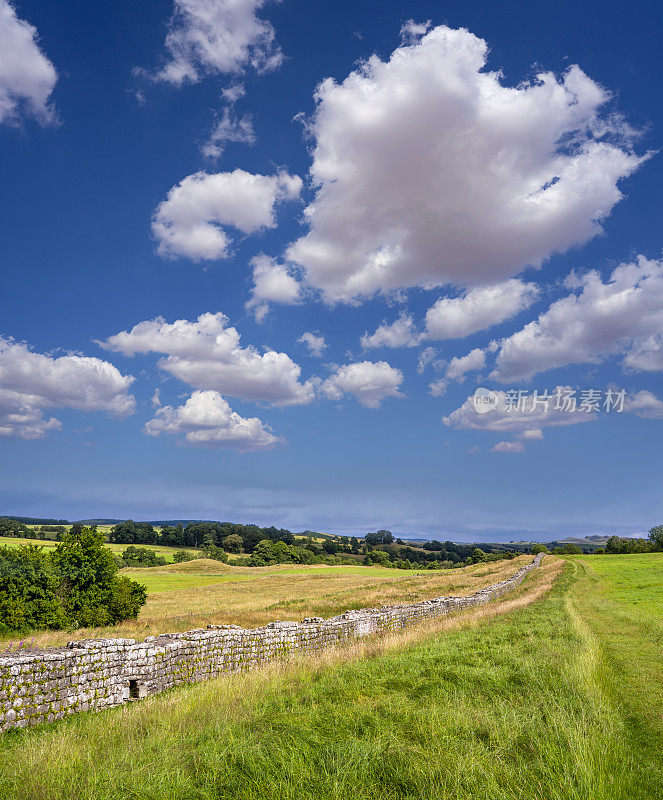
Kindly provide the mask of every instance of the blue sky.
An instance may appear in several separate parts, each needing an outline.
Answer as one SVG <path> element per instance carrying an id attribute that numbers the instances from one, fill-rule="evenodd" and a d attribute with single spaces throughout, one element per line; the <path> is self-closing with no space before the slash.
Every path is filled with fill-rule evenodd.
<path id="1" fill-rule="evenodd" d="M 0 265 L 0 513 L 62 517 L 209 518 L 354 534 L 385 527 L 402 535 L 462 540 L 544 539 L 597 533 L 640 534 L 663 520 L 663 271 L 661 231 L 661 11 L 653 4 L 426 2 L 279 2 L 207 0 L 97 3 L 0 0 Z M 560 411 L 553 403 L 511 409 L 508 391 L 553 392 L 558 385 L 575 389 L 578 404 L 586 391 L 625 390 L 623 411 Z M 496 391 L 497 409 L 478 415 L 471 399 L 478 386 Z"/>

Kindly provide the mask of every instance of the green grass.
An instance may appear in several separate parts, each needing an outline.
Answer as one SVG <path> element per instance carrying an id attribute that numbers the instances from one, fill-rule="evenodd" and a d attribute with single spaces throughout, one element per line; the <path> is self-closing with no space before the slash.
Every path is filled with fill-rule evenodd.
<path id="1" fill-rule="evenodd" d="M 619 608 L 621 613 L 628 614 L 631 610 L 637 617 L 637 621 L 643 621 L 644 617 L 660 627 L 663 623 L 663 592 L 662 587 L 663 553 L 648 553 L 650 554 L 607 555 L 573 558 L 589 568 L 594 577 L 598 596 L 605 602 L 613 604 L 615 609 Z"/>
<path id="2" fill-rule="evenodd" d="M 571 558 L 550 592 L 527 606 L 522 603 L 549 580 L 544 569 L 532 573 L 504 607 L 513 609 L 502 617 L 482 618 L 489 608 L 466 616 L 454 629 L 429 633 L 422 627 L 400 638 L 365 644 L 322 665 L 306 662 L 276 670 L 230 677 L 181 689 L 129 707 L 74 718 L 35 730 L 7 733 L 0 742 L 0 798 L 79 800 L 206 800 L 232 798 L 239 800 L 377 800 L 403 798 L 430 800 L 652 800 L 661 796 L 663 733 L 661 725 L 661 639 L 655 611 L 663 600 L 663 553 L 643 556 Z"/>
<path id="3" fill-rule="evenodd" d="M 49 550 L 56 547 L 58 542 L 54 540 L 42 540 L 14 537 L 0 537 L 0 546 L 5 545 L 11 547 L 16 547 L 27 544 L 32 544 L 42 546 Z M 179 550 L 185 549 L 195 555 L 200 551 L 190 548 L 171 547 L 156 545 L 137 545 L 140 547 L 154 551 L 159 555 L 164 556 L 167 562 L 173 563 L 173 554 Z M 117 554 L 121 554 L 129 545 L 125 544 L 121 544 L 105 543 L 107 547 Z M 104 526 L 98 526 L 100 530 Z"/>
<path id="4" fill-rule="evenodd" d="M 603 689 L 620 712 L 628 735 L 643 762 L 650 765 L 659 782 L 659 787 L 663 786 L 663 645 L 663 552 L 638 555 L 577 557 L 573 559 L 578 570 L 578 584 L 580 588 L 574 599 L 575 606 L 603 660 L 605 668 L 601 675 Z"/>

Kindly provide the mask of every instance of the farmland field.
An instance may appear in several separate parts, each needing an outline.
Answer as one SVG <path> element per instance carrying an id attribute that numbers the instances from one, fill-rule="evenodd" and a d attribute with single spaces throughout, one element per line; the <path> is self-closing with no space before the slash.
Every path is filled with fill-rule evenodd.
<path id="1" fill-rule="evenodd" d="M 56 547 L 58 542 L 54 540 L 42 540 L 14 537 L 0 537 L 0 546 L 17 547 L 21 545 L 31 544 L 45 547 L 47 549 L 51 549 Z M 172 562 L 174 553 L 180 550 L 186 550 L 194 555 L 198 555 L 198 551 L 191 548 L 162 546 L 158 545 L 138 545 L 141 547 L 150 550 L 155 551 L 157 555 L 163 556 L 167 562 Z M 121 554 L 129 545 L 123 544 L 106 543 L 105 546 L 117 554 Z M 103 526 L 98 526 L 98 530 L 102 530 Z"/>
<path id="2" fill-rule="evenodd" d="M 120 573 L 144 584 L 148 590 L 148 600 L 137 620 L 129 620 L 110 628 L 90 628 L 73 631 L 44 631 L 34 634 L 36 643 L 42 646 L 61 644 L 71 639 L 105 636 L 139 638 L 169 631 L 180 631 L 212 624 L 235 624 L 254 628 L 270 621 L 318 616 L 329 617 L 349 609 L 408 602 L 446 594 L 469 594 L 481 587 L 503 579 L 531 560 L 529 555 L 510 560 L 482 563 L 456 570 L 402 570 L 363 566 L 287 565 L 254 568 L 238 567 L 204 559 L 154 568 L 124 569 Z"/>
<path id="3" fill-rule="evenodd" d="M 547 559 L 514 593 L 487 607 L 379 639 L 369 640 L 318 657 L 192 686 L 109 712 L 79 716 L 34 730 L 11 732 L 0 743 L 0 797 L 9 798 L 79 800 L 207 798 L 377 800 L 384 798 L 477 800 L 653 800 L 661 796 L 663 738 L 660 606 L 663 602 L 663 553 L 638 556 L 602 556 Z"/>

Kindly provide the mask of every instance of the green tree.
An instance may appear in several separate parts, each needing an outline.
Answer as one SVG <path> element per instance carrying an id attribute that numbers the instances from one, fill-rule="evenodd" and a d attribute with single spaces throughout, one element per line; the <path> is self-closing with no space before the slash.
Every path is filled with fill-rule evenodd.
<path id="1" fill-rule="evenodd" d="M 27 630 L 31 628 L 62 628 L 66 623 L 66 617 L 58 591 L 58 582 L 48 557 L 39 546 L 29 544 L 16 548 L 0 547 L 0 630 Z"/>
<path id="2" fill-rule="evenodd" d="M 112 552 L 104 546 L 104 535 L 94 529 L 80 526 L 64 536 L 62 541 L 55 549 L 51 557 L 55 572 L 59 580 L 59 591 L 65 612 L 70 622 L 83 626 L 107 625 L 124 619 L 137 617 L 139 609 L 146 601 L 146 589 L 139 584 L 126 578 L 117 578 L 117 565 Z"/>
<path id="3" fill-rule="evenodd" d="M 131 580 L 125 576 L 121 576 L 114 580 L 108 606 L 110 616 L 113 622 L 131 618 L 134 619 L 138 616 L 139 609 L 145 604 L 147 597 L 146 587 L 138 582 Z"/>
<path id="4" fill-rule="evenodd" d="M 374 565 L 387 566 L 391 564 L 387 553 L 383 551 L 374 549 L 366 554 L 364 561 L 364 565 Z"/>
<path id="5" fill-rule="evenodd" d="M 540 553 L 549 554 L 550 552 L 548 548 L 545 544 L 536 544 L 531 547 L 530 551 L 532 555 L 536 555 Z"/>
<path id="6" fill-rule="evenodd" d="M 242 537 L 236 534 L 231 534 L 223 539 L 221 543 L 224 549 L 225 550 L 230 553 L 240 553 L 242 549 L 243 542 Z"/>
<path id="7" fill-rule="evenodd" d="M 202 539 L 201 546 L 202 549 L 207 549 L 216 546 L 217 542 L 216 532 L 212 530 L 207 530 L 204 534 Z"/>
<path id="8" fill-rule="evenodd" d="M 224 563 L 228 563 L 228 556 L 226 552 L 222 548 L 215 545 L 211 545 L 203 547 L 203 553 L 205 558 L 212 559 Z"/>
<path id="9" fill-rule="evenodd" d="M 177 550 L 173 555 L 173 561 L 176 563 L 180 563 L 190 561 L 195 559 L 195 556 L 188 551 L 184 550 Z"/>
<path id="10" fill-rule="evenodd" d="M 271 540 L 265 539 L 257 543 L 253 551 L 249 564 L 251 566 L 264 566 L 276 562 L 276 555 L 274 550 L 274 546 Z"/>
<path id="11" fill-rule="evenodd" d="M 0 518 L 0 536 L 5 537 L 26 537 L 30 531 L 25 524 L 18 521 L 5 518 Z"/>
<path id="12" fill-rule="evenodd" d="M 659 525 L 652 528 L 649 532 L 649 539 L 654 543 L 655 547 L 659 550 L 663 550 L 663 525 Z"/>

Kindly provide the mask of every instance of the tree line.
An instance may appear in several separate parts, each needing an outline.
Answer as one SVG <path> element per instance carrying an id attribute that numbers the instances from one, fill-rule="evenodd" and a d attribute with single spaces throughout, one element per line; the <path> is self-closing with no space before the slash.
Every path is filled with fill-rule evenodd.
<path id="1" fill-rule="evenodd" d="M 605 548 L 605 552 L 611 554 L 618 554 L 641 553 L 663 551 L 663 525 L 653 527 L 650 531 L 648 539 L 636 538 L 624 538 L 613 536 L 607 541 Z"/>
<path id="2" fill-rule="evenodd" d="M 531 554 L 542 553 L 550 553 L 554 555 L 580 554 L 591 555 L 616 554 L 627 554 L 657 552 L 663 551 L 663 524 L 652 528 L 647 539 L 613 536 L 608 539 L 604 548 L 598 548 L 591 550 L 584 550 L 577 545 L 570 543 L 550 548 L 544 544 L 533 545 L 530 549 Z"/>
<path id="3" fill-rule="evenodd" d="M 30 527 L 23 521 L 13 518 L 0 518 L 0 537 L 17 537 L 41 540 L 48 539 L 59 539 L 68 530 L 68 526 L 57 524 L 55 520 L 51 523 L 47 523 Z"/>
<path id="4" fill-rule="evenodd" d="M 262 528 L 256 525 L 225 522 L 197 522 L 173 526 L 167 525 L 158 530 L 150 523 L 128 520 L 112 527 L 109 533 L 109 541 L 113 543 L 141 545 L 161 545 L 175 547 L 203 548 L 213 546 L 221 546 L 223 540 L 231 536 L 239 537 L 242 543 L 240 549 L 251 554 L 258 542 L 267 539 L 274 542 L 281 541 L 290 545 L 295 543 L 295 536 L 291 531 L 273 526 Z"/>

